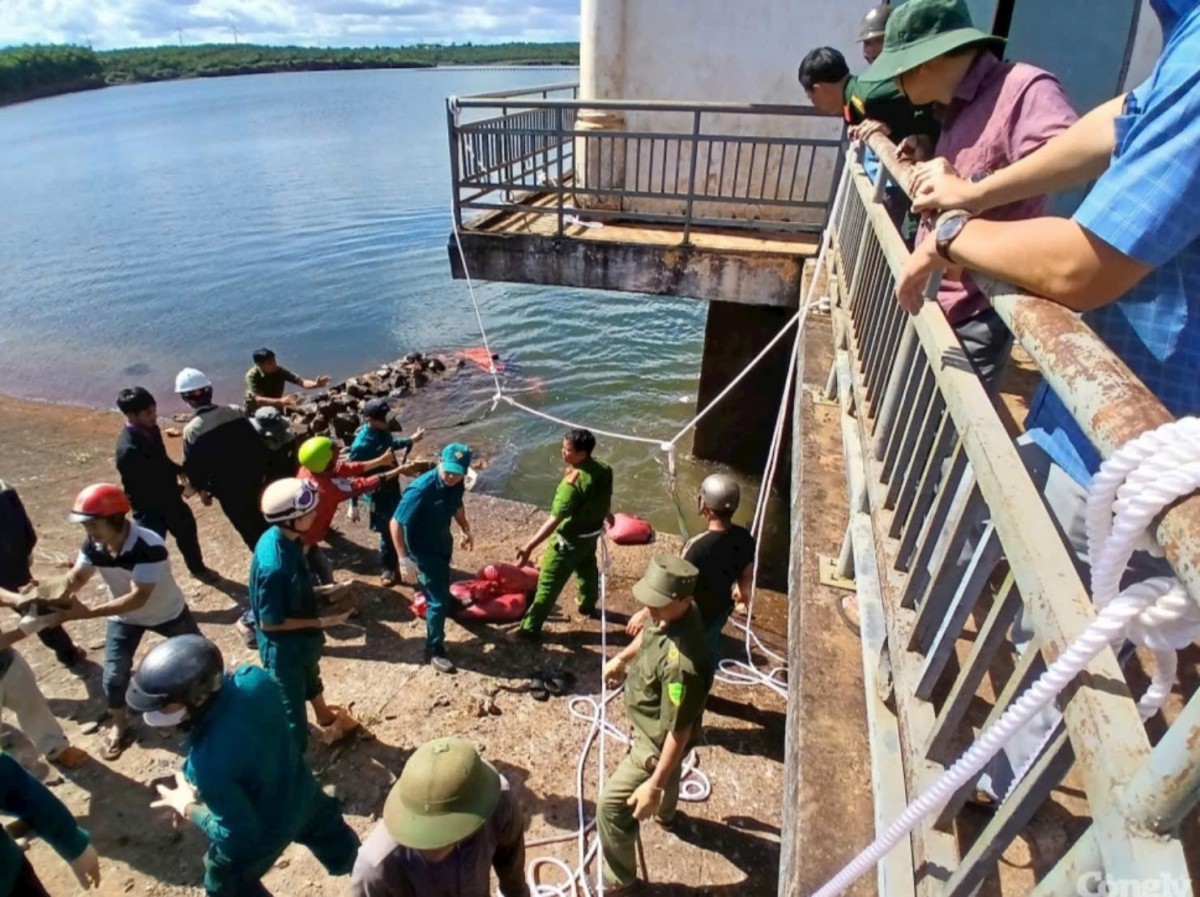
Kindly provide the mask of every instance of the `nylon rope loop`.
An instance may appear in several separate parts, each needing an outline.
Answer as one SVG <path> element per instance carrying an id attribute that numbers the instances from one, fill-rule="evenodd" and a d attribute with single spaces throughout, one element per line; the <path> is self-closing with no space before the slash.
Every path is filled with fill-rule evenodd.
<path id="1" fill-rule="evenodd" d="M 1128 638 L 1139 638 L 1148 631 L 1150 647 L 1175 645 L 1187 645 L 1200 635 L 1200 610 L 1174 577 L 1155 577 L 1117 591 L 1134 550 L 1145 545 L 1145 535 L 1159 513 L 1178 499 L 1200 490 L 1200 418 L 1185 418 L 1141 435 L 1120 448 L 1094 476 L 1087 503 L 1087 526 L 1096 617 L 1080 635 L 967 751 L 904 811 L 896 821 L 813 895 L 817 897 L 837 897 L 868 872 L 914 829 L 971 781 L 1001 749 L 1070 684 L 1097 654 Z M 1148 697 L 1144 695 L 1138 709 L 1145 715 Z M 1168 669 L 1173 667 L 1175 649 L 1171 648 Z"/>

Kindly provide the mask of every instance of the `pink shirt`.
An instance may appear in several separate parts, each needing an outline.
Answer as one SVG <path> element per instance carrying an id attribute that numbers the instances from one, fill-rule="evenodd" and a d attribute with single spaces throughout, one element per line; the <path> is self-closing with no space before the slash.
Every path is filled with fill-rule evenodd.
<path id="1" fill-rule="evenodd" d="M 1002 62 L 986 50 L 976 57 L 949 105 L 942 111 L 942 128 L 934 155 L 947 158 L 964 179 L 980 179 L 1030 154 L 1076 121 L 1077 115 L 1069 103 L 1058 80 L 1051 73 L 1024 63 Z M 957 324 L 987 309 L 987 299 L 966 274 L 961 281 L 943 278 L 937 299 L 951 324 Z M 989 210 L 980 217 L 995 220 L 1014 220 L 1038 217 L 1045 213 L 1047 199 L 1045 195 Z M 919 241 L 929 232 L 930 224 L 924 221 L 917 237 Z"/>

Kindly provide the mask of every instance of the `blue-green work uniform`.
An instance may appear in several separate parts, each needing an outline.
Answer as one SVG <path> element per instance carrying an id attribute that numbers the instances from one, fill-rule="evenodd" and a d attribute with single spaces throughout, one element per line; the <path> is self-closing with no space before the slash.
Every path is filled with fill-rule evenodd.
<path id="1" fill-rule="evenodd" d="M 594 609 L 599 596 L 599 573 L 596 556 L 596 544 L 610 511 L 613 481 L 610 467 L 590 457 L 579 466 L 568 471 L 556 489 L 550 515 L 561 518 L 541 559 L 538 586 L 532 603 L 521 623 L 522 630 L 533 633 L 539 632 L 562 590 L 573 573 L 577 576 L 578 606 L 581 612 L 587 613 Z"/>
<path id="2" fill-rule="evenodd" d="M 288 729 L 288 715 L 277 680 L 258 667 L 245 665 L 224 678 L 224 684 L 195 723 L 186 743 L 188 751 L 183 774 L 197 792 L 198 803 L 190 812 L 190 820 L 209 837 L 210 845 L 205 858 L 205 886 L 207 894 L 222 897 L 248 897 L 268 894 L 259 881 L 292 841 L 306 846 L 332 876 L 350 873 L 359 847 L 358 837 L 343 819 L 339 801 L 324 793 Z"/>
<path id="3" fill-rule="evenodd" d="M 405 489 L 394 516 L 402 528 L 407 551 L 419 570 L 418 582 L 426 597 L 426 650 L 432 652 L 440 650 L 444 644 L 445 619 L 452 599 L 449 590 L 453 541 L 450 524 L 463 505 L 464 485 L 447 486 L 436 467 L 417 478 Z"/>
<path id="4" fill-rule="evenodd" d="M 267 632 L 263 625 L 281 625 L 288 619 L 317 619 L 320 613 L 301 539 L 289 540 L 278 526 L 272 526 L 259 540 L 254 552 L 249 579 L 249 601 L 258 622 L 257 641 L 261 662 L 277 681 L 282 690 L 288 725 L 301 752 L 305 750 L 308 736 L 306 703 L 323 692 L 319 672 L 319 660 L 325 635 L 319 628 L 279 632 Z"/>
<path id="5" fill-rule="evenodd" d="M 390 535 L 389 524 L 400 501 L 401 489 L 397 479 L 385 479 L 375 491 L 367 494 L 365 498 L 369 511 L 369 528 L 378 534 L 382 569 L 386 571 L 395 572 L 397 568 L 397 556 Z M 348 459 L 357 462 L 373 460 L 390 450 L 409 451 L 414 444 L 412 438 L 397 436 L 386 430 L 379 430 L 365 423 L 357 432 L 348 453 Z"/>
<path id="6" fill-rule="evenodd" d="M 0 751 L 0 812 L 17 817 L 30 826 L 33 832 L 50 846 L 67 862 L 74 862 L 90 844 L 88 832 L 78 826 L 68 810 L 50 791 L 7 754 Z M 0 825 L 0 897 L 18 897 L 36 891 L 40 884 L 30 864 L 7 831 Z"/>

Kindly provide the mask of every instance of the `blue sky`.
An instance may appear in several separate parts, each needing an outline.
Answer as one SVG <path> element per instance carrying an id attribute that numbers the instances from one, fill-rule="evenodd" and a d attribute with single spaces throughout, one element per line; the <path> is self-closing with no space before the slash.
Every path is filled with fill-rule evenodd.
<path id="1" fill-rule="evenodd" d="M 234 29 L 242 42 L 323 46 L 390 45 L 421 43 L 532 41 L 576 41 L 579 36 L 579 0 L 318 0 L 0 0 L 0 45 L 43 42 L 90 44 L 98 49 L 179 42 L 179 29 L 185 43 L 233 41 Z"/>

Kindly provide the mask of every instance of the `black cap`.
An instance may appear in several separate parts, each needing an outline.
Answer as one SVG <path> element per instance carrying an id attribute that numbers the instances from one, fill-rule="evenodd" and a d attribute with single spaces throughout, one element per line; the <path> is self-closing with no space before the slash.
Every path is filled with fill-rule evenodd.
<path id="1" fill-rule="evenodd" d="M 387 419 L 392 412 L 391 406 L 387 399 L 383 398 L 377 398 L 367 401 L 362 407 L 362 414 L 364 418 L 373 419 Z"/>

